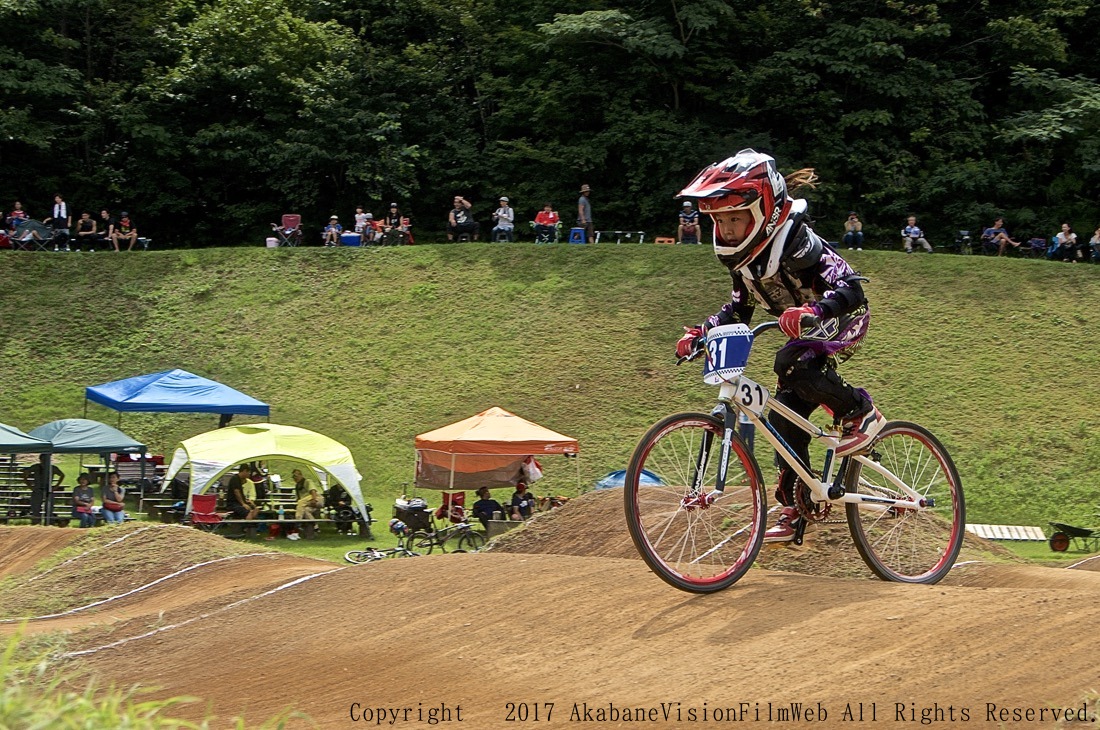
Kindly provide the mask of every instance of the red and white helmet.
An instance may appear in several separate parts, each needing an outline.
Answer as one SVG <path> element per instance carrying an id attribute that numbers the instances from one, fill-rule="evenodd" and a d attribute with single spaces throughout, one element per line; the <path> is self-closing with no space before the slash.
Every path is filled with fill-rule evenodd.
<path id="1" fill-rule="evenodd" d="M 745 148 L 734 156 L 706 167 L 676 197 L 697 198 L 699 211 L 709 214 L 738 210 L 748 211 L 752 215 L 748 231 L 741 243 L 729 244 L 722 239 L 720 231 L 716 225 L 714 237 L 714 250 L 719 259 L 731 268 L 744 266 L 754 260 L 764 251 L 791 210 L 792 199 L 788 196 L 785 178 L 778 172 L 773 157 Z"/>

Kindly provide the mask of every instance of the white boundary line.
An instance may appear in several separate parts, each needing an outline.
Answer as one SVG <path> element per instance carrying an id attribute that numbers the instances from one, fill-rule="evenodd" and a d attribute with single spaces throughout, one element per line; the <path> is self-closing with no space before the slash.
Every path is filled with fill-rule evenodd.
<path id="1" fill-rule="evenodd" d="M 89 649 L 65 653 L 60 656 L 64 658 L 72 658 L 92 654 L 105 649 L 116 648 L 127 643 L 156 635 L 160 633 L 185 626 L 195 622 L 229 610 L 239 606 L 268 596 L 321 576 L 347 569 L 346 567 L 337 567 L 332 570 L 304 576 L 254 596 L 242 599 L 214 610 L 172 625 L 157 628 L 142 634 L 118 640 L 114 642 Z"/>
<path id="2" fill-rule="evenodd" d="M 1089 562 L 1093 560 L 1100 559 L 1100 555 L 1096 555 L 1084 559 L 1077 562 L 1071 565 L 1066 568 L 1067 570 L 1072 569 Z"/>
<path id="3" fill-rule="evenodd" d="M 86 551 L 78 555 L 63 561 L 52 567 L 51 567 L 19 584 L 20 586 L 28 584 L 42 577 L 63 566 L 87 556 L 88 555 L 116 544 L 124 540 L 153 528 L 153 526 L 146 526 L 128 533 L 107 543 Z"/>
<path id="4" fill-rule="evenodd" d="M 225 557 L 192 565 L 121 594 L 117 595 L 59 613 L 40 616 L 0 619 L 0 624 L 42 620 L 63 617 L 111 602 L 134 594 L 143 591 L 160 583 L 198 568 L 226 561 L 244 558 L 261 556 L 270 557 L 274 553 L 265 552 Z"/>

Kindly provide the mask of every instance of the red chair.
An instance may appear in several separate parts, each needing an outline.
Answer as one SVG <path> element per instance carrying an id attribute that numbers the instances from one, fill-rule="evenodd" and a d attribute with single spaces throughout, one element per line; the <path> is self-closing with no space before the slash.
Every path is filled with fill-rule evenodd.
<path id="1" fill-rule="evenodd" d="M 199 494 L 192 496 L 191 510 L 189 518 L 192 526 L 205 531 L 215 531 L 224 519 L 216 510 L 217 494 Z"/>
<path id="2" fill-rule="evenodd" d="M 279 246 L 298 246 L 302 244 L 303 234 L 301 228 L 301 216 L 298 214 L 282 214 L 281 224 L 270 224 L 277 237 Z"/>
<path id="3" fill-rule="evenodd" d="M 448 519 L 453 523 L 458 524 L 466 521 L 466 516 L 464 506 L 465 496 L 465 492 L 442 492 L 443 501 L 442 506 L 436 510 L 435 519 Z"/>

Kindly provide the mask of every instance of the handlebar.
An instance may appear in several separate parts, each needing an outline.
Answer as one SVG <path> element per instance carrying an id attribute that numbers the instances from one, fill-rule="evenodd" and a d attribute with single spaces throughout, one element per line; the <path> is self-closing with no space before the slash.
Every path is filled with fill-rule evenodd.
<path id="1" fill-rule="evenodd" d="M 705 350 L 705 337 L 698 338 L 698 346 L 689 356 L 677 358 L 677 366 L 697 359 Z M 779 329 L 779 321 L 772 321 L 764 322 L 751 329 L 751 331 L 754 338 L 767 331 L 774 329 Z"/>

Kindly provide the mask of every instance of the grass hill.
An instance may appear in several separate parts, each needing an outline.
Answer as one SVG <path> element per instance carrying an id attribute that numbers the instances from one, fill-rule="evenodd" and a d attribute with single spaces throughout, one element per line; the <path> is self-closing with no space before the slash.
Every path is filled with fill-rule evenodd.
<path id="1" fill-rule="evenodd" d="M 413 477 L 414 435 L 497 405 L 581 440 L 579 467 L 558 457 L 543 459 L 548 474 L 538 491 L 574 492 L 605 473 L 624 466 L 639 436 L 657 418 L 679 410 L 710 410 L 715 393 L 701 382 L 697 366 L 676 368 L 670 353 L 682 327 L 718 309 L 728 291 L 728 279 L 706 247 L 463 244 L 377 250 L 236 248 L 132 254 L 0 255 L 0 420 L 28 430 L 52 419 L 82 415 L 84 386 L 178 366 L 218 380 L 273 404 L 272 420 L 318 430 L 348 444 L 355 456 L 368 498 L 386 506 Z M 863 251 L 849 257 L 868 278 L 874 319 L 866 347 L 841 370 L 851 382 L 867 386 L 888 417 L 918 421 L 935 431 L 951 450 L 964 481 L 971 521 L 1042 524 L 1051 519 L 1092 523 L 1100 501 L 1097 354 L 1100 350 L 1100 268 L 1024 260 Z M 181 439 L 216 427 L 216 417 L 167 414 L 117 414 L 92 404 L 87 416 L 113 424 L 168 454 Z M 771 385 L 770 359 L 778 340 L 761 339 L 749 373 Z"/>

